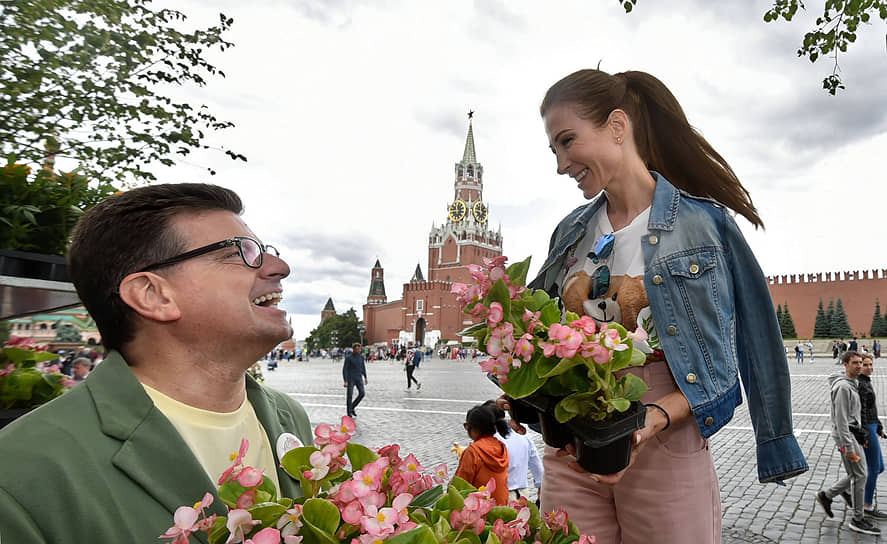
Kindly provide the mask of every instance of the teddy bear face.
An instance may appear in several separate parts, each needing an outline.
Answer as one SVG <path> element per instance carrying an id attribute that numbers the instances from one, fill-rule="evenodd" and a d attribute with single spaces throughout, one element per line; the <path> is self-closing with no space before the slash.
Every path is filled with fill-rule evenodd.
<path id="1" fill-rule="evenodd" d="M 584 270 L 580 270 L 570 276 L 565 283 L 562 297 L 566 309 L 581 315 L 588 315 L 600 323 L 608 323 L 615 322 L 621 324 L 630 330 L 634 330 L 638 325 L 637 321 L 639 313 L 649 305 L 644 286 L 642 276 L 611 276 L 609 289 L 603 296 L 595 298 L 589 298 L 591 291 L 591 276 Z"/>

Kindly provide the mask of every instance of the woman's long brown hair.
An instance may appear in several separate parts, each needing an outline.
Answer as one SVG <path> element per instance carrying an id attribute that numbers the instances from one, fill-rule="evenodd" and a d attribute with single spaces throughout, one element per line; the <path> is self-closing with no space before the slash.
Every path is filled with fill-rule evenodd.
<path id="1" fill-rule="evenodd" d="M 554 84 L 545 95 L 540 110 L 543 116 L 553 105 L 570 104 L 575 106 L 580 117 L 602 127 L 613 109 L 623 109 L 632 122 L 634 138 L 640 155 L 649 169 L 659 172 L 675 186 L 693 195 L 713 198 L 747 219 L 757 227 L 763 227 L 763 222 L 759 216 L 749 194 L 727 162 L 689 123 L 677 99 L 660 80 L 645 72 L 629 71 L 612 75 L 596 69 L 584 69 L 569 75 Z"/>

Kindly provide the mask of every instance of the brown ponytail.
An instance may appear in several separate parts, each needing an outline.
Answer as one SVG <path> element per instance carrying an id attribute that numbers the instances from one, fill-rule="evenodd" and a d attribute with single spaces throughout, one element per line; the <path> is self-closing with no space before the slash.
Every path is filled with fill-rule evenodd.
<path id="1" fill-rule="evenodd" d="M 747 219 L 758 228 L 764 225 L 747 191 L 723 157 L 690 125 L 677 99 L 660 80 L 645 72 L 629 71 L 613 75 L 594 69 L 586 69 L 570 74 L 553 85 L 545 95 L 540 110 L 543 116 L 554 104 L 575 104 L 579 116 L 600 126 L 605 123 L 610 113 L 617 108 L 625 111 L 632 123 L 634 137 L 639 154 L 649 169 L 659 172 L 677 187 L 693 195 L 713 198 Z"/>

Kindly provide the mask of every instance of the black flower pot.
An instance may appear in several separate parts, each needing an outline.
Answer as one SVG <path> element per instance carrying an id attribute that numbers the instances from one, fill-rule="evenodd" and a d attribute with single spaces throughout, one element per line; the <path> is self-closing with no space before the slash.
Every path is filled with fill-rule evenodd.
<path id="1" fill-rule="evenodd" d="M 545 412 L 539 412 L 539 420 L 542 436 L 545 443 L 550 446 L 559 449 L 563 448 L 568 444 L 574 442 L 574 435 L 570 427 L 563 423 L 558 422 L 556 418 L 551 413 Z"/>
<path id="2" fill-rule="evenodd" d="M 511 417 L 519 423 L 527 425 L 530 424 L 539 424 L 539 411 L 532 405 L 520 399 L 515 399 L 508 397 L 510 408 Z"/>
<path id="3" fill-rule="evenodd" d="M 628 410 L 606 421 L 594 421 L 576 418 L 567 423 L 575 435 L 574 445 L 578 462 L 587 471 L 597 474 L 612 474 L 620 471 L 627 467 L 631 457 L 633 432 L 644 427 L 646 408 L 639 402 L 632 402 Z"/>

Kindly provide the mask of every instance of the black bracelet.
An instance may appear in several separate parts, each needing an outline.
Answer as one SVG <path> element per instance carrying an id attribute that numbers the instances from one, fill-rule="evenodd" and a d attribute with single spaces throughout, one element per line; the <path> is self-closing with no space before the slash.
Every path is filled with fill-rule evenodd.
<path id="1" fill-rule="evenodd" d="M 670 416 L 666 410 L 658 404 L 652 403 L 646 403 L 645 406 L 648 407 L 652 407 L 656 408 L 662 412 L 666 418 L 666 425 L 662 428 L 660 432 L 667 430 L 670 426 L 671 422 Z"/>

